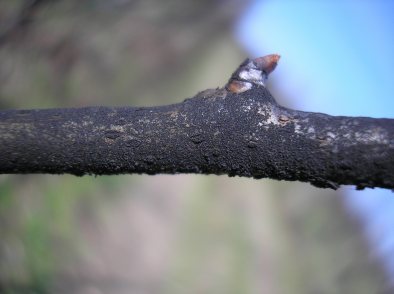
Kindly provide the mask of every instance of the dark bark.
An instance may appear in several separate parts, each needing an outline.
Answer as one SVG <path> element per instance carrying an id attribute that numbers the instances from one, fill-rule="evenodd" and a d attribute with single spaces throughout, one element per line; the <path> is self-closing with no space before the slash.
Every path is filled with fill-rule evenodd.
<path id="1" fill-rule="evenodd" d="M 0 111 L 0 173 L 47 173 L 56 174 L 69 173 L 74 175 L 135 173 L 158 174 L 195 173 L 250 177 L 309 182 L 318 187 L 336 188 L 340 185 L 355 185 L 359 188 L 372 187 L 394 188 L 394 120 L 362 117 L 345 117 L 289 110 L 278 105 L 265 87 L 256 87 L 237 95 L 224 89 L 208 90 L 178 104 L 148 108 L 129 108 L 93 107 L 74 109 L 19 110 Z"/>

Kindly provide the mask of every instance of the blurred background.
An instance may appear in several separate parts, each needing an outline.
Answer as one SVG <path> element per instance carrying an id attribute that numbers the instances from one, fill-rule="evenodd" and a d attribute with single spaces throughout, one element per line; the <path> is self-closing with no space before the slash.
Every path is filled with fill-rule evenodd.
<path id="1" fill-rule="evenodd" d="M 0 293 L 279 293 L 394 293 L 394 196 L 390 191 L 380 190 L 355 191 L 353 186 L 334 191 L 314 188 L 308 184 L 199 175 L 155 176 L 136 175 L 87 177 L 36 175 L 0 175 Z M 283 55 L 279 65 L 270 78 L 268 87 L 282 105 L 303 110 L 342 115 L 394 117 L 392 70 L 394 66 L 394 1 L 329 1 L 219 0 L 213 1 L 161 0 L 0 0 L 0 108 L 37 108 L 109 105 L 149 106 L 180 102 L 202 90 L 224 85 L 231 73 L 245 58 L 277 53 Z"/>

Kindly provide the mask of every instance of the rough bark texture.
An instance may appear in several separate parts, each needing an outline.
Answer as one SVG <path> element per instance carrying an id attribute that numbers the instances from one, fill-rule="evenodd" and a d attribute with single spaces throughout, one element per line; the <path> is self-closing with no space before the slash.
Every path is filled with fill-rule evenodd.
<path id="1" fill-rule="evenodd" d="M 238 95 L 224 89 L 210 90 L 199 93 L 194 97 L 178 104 L 148 108 L 129 108 L 93 107 L 74 109 L 18 110 L 0 111 L 0 173 L 68 173 L 80 176 L 86 174 L 110 174 L 133 173 L 160 174 L 193 173 L 238 176 L 309 182 L 317 187 L 336 188 L 340 185 L 355 185 L 359 188 L 374 187 L 394 188 L 394 120 L 362 117 L 345 117 L 289 110 L 278 105 L 265 87 L 256 87 Z"/>

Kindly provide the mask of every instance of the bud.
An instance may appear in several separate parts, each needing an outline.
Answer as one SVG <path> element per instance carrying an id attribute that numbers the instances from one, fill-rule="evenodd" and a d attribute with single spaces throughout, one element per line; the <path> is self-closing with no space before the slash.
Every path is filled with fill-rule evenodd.
<path id="1" fill-rule="evenodd" d="M 250 89 L 255 85 L 260 85 L 265 87 L 265 81 L 270 73 L 276 68 L 280 55 L 276 54 L 273 54 L 251 60 L 247 58 L 238 68 L 232 75 L 225 87 L 229 91 L 235 93 L 241 93 L 246 91 Z"/>

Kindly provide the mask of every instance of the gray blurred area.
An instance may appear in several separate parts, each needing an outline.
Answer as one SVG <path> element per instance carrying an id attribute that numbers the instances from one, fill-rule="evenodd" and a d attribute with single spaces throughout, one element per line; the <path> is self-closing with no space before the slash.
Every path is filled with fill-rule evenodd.
<path id="1" fill-rule="evenodd" d="M 156 176 L 134 175 L 88 177 L 33 175 L 1 175 L 0 180 L 0 293 L 76 293 L 80 294 L 125 293 L 391 293 L 382 267 L 368 247 L 358 223 L 343 207 L 340 192 L 314 188 L 307 184 L 198 175 Z M 240 0 L 195 1 L 189 0 L 135 0 L 43 1 L 26 16 L 19 11 L 28 1 L 0 0 L 0 33 L 8 35 L 0 45 L 0 108 L 17 108 L 77 107 L 95 105 L 149 106 L 180 102 L 202 90 L 223 85 L 236 67 L 246 56 L 232 35 L 232 25 L 248 3 Z M 280 81 L 276 81 L 274 86 L 280 89 Z M 21 16 L 26 18 L 16 26 Z M 287 97 L 276 97 L 283 102 Z"/>

